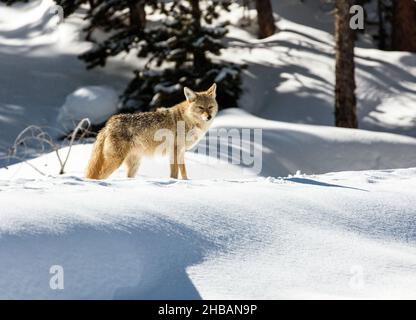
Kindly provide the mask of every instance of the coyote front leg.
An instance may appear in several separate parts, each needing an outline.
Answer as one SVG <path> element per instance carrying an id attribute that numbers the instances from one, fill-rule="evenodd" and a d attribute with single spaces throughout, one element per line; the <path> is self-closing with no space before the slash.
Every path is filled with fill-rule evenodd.
<path id="1" fill-rule="evenodd" d="M 185 148 L 182 148 L 179 153 L 179 166 L 181 177 L 182 179 L 187 180 L 187 175 L 185 163 Z"/>
<path id="2" fill-rule="evenodd" d="M 170 156 L 170 177 L 176 179 L 178 178 L 178 161 L 177 148 L 176 143 L 172 149 Z"/>

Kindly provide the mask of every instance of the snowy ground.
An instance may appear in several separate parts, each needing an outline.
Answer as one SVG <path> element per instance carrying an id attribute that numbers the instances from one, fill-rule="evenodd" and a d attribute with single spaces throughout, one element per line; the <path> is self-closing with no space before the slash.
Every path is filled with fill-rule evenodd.
<path id="1" fill-rule="evenodd" d="M 30 124 L 54 126 L 56 117 L 67 96 L 79 87 L 94 85 L 110 85 L 120 94 L 132 76 L 131 72 L 140 62 L 125 54 L 110 60 L 107 66 L 86 72 L 84 63 L 76 56 L 91 47 L 90 43 L 84 41 L 80 31 L 84 23 L 81 14 L 72 16 L 57 26 L 57 18 L 49 12 L 53 0 L 41 0 L 9 7 L 0 3 L 0 156 L 10 146 L 17 134 Z M 243 77 L 245 91 L 240 102 L 243 108 L 259 116 L 273 120 L 333 126 L 333 87 L 334 83 L 333 24 L 331 13 L 319 10 L 319 1 L 310 1 L 280 0 L 273 2 L 273 7 L 279 18 L 277 24 L 282 31 L 265 40 L 257 40 L 254 34 L 249 33 L 236 26 L 242 16 L 242 12 L 235 4 L 226 19 L 232 23 L 227 39 L 230 48 L 223 52 L 222 58 L 247 64 L 248 68 Z M 357 92 L 360 128 L 416 136 L 416 91 L 414 80 L 416 76 L 416 55 L 403 52 L 385 52 L 373 49 L 363 38 L 356 49 L 357 77 Z M 251 10 L 251 18 L 255 18 L 255 12 Z"/>
<path id="2" fill-rule="evenodd" d="M 336 171 L 401 168 L 416 167 L 416 138 L 386 133 L 311 125 L 296 124 L 267 120 L 253 116 L 240 109 L 228 109 L 221 112 L 214 121 L 211 131 L 192 152 L 187 153 L 190 178 L 248 178 L 260 176 L 265 177 L 276 177 L 294 174 L 298 171 L 308 174 L 316 174 Z M 66 171 L 82 177 L 91 149 L 91 144 L 74 146 L 68 161 Z M 169 172 L 166 158 L 145 160 L 139 173 L 148 178 L 169 177 Z M 0 179 L 17 179 L 29 176 L 42 177 L 39 173 L 26 163 L 22 163 L 0 170 Z M 59 162 L 54 152 L 30 161 L 38 170 L 47 175 L 56 175 L 59 171 Z M 125 173 L 122 167 L 113 177 L 123 177 Z M 59 151 L 61 158 L 66 158 L 67 148 Z M 259 138 L 255 137 L 255 130 L 260 130 Z"/>
<path id="3" fill-rule="evenodd" d="M 225 51 L 223 57 L 234 61 L 238 60 L 247 64 L 248 68 L 244 80 L 245 92 L 241 100 L 242 107 L 259 116 L 273 120 L 333 126 L 334 122 L 334 55 L 333 22 L 331 13 L 320 10 L 322 1 L 306 1 L 302 3 L 292 0 L 275 0 L 272 5 L 280 19 L 277 24 L 281 31 L 273 36 L 263 40 L 257 40 L 255 36 L 237 27 L 231 27 L 229 35 L 229 49 Z M 416 76 L 416 54 L 405 52 L 388 52 L 373 49 L 367 38 L 361 37 L 356 49 L 356 72 L 359 127 L 368 130 L 384 131 L 416 136 L 416 88 L 414 80 Z M 242 14 L 236 7 L 228 19 L 236 26 Z M 251 16 L 256 17 L 253 9 Z"/>
<path id="4" fill-rule="evenodd" d="M 91 145 L 80 145 L 73 148 L 65 175 L 58 177 L 58 162 L 53 152 L 30 162 L 49 176 L 42 176 L 29 165 L 21 163 L 0 170 L 0 201 L 3 207 L 0 217 L 0 275 L 0 298 L 121 298 L 142 299 L 165 298 L 219 299 L 324 298 L 415 298 L 416 232 L 414 221 L 416 190 L 416 169 L 327 173 L 323 175 L 294 175 L 283 178 L 265 177 L 285 172 L 286 157 L 298 158 L 299 167 L 313 172 L 316 161 L 323 161 L 330 151 L 335 154 L 345 149 L 334 147 L 342 141 L 347 149 L 329 167 L 336 169 L 365 165 L 389 167 L 393 162 L 406 166 L 414 165 L 415 154 L 400 155 L 416 145 L 416 139 L 387 134 L 331 128 L 331 132 L 321 135 L 319 127 L 281 123 L 258 119 L 237 110 L 231 110 L 217 119 L 215 128 L 247 127 L 247 124 L 262 125 L 265 149 L 288 141 L 286 150 L 271 150 L 263 155 L 263 169 L 258 176 L 252 169 L 216 161 L 200 154 L 187 153 L 190 181 L 168 180 L 168 165 L 162 160 L 146 162 L 137 179 L 126 179 L 122 168 L 108 181 L 95 181 L 82 178 L 82 173 L 91 150 Z M 56 291 L 49 288 L 49 268 L 53 265 L 63 266 L 65 273 L 65 289 Z M 348 152 L 349 146 L 358 153 Z M 296 166 L 295 160 L 289 166 Z"/>
<path id="5" fill-rule="evenodd" d="M 53 5 L 53 0 L 32 1 L 28 4 L 20 4 L 9 7 L 0 3 L 0 156 L 10 147 L 19 132 L 29 125 L 41 125 L 47 127 L 53 127 L 57 125 L 55 121 L 60 108 L 65 102 L 65 97 L 80 87 L 95 85 L 108 85 L 121 93 L 131 76 L 132 64 L 124 57 L 110 62 L 108 68 L 94 70 L 86 73 L 85 64 L 76 57 L 92 46 L 83 40 L 80 31 L 84 22 L 79 15 L 73 16 L 57 27 L 57 17 L 50 13 L 50 9 Z"/>
<path id="6" fill-rule="evenodd" d="M 371 131 L 333 128 L 333 54 L 332 21 L 329 14 L 317 11 L 318 1 L 307 1 L 304 6 L 298 1 L 273 1 L 275 11 L 281 16 L 277 26 L 283 31 L 268 39 L 259 41 L 251 34 L 236 27 L 241 12 L 235 8 L 228 17 L 233 25 L 227 40 L 231 46 L 221 57 L 248 63 L 243 85 L 247 88 L 240 102 L 243 107 L 259 117 L 234 109 L 223 111 L 215 121 L 210 137 L 200 143 L 200 147 L 211 141 L 219 128 L 242 137 L 242 144 L 237 138 L 227 150 L 228 139 L 214 140 L 211 150 L 220 150 L 219 157 L 230 156 L 235 149 L 247 163 L 234 164 L 195 152 L 186 153 L 190 181 L 168 180 L 168 166 L 164 159 L 145 161 L 137 179 L 126 179 L 122 168 L 106 181 L 84 180 L 83 172 L 91 150 L 91 144 L 77 145 L 72 149 L 64 175 L 60 175 L 57 157 L 52 153 L 0 169 L 0 298 L 122 298 L 141 299 L 164 298 L 178 299 L 360 298 L 416 298 L 416 230 L 415 217 L 416 199 L 416 124 L 415 54 L 374 51 L 363 38 L 357 50 L 357 72 L 360 127 Z M 30 124 L 53 126 L 65 97 L 79 87 L 105 85 L 121 91 L 131 76 L 132 58 L 123 56 L 112 60 L 108 68 L 85 72 L 83 63 L 75 57 L 90 46 L 79 33 L 82 22 L 79 15 L 72 17 L 55 28 L 48 9 L 52 2 L 45 0 L 10 8 L 0 4 L 0 156 L 23 128 Z M 49 285 L 52 265 L 63 266 L 65 282 L 64 290 L 52 290 Z M 261 141 L 243 135 L 246 130 L 262 129 Z M 0 168 L 8 163 L 0 159 Z M 63 157 L 68 148 L 59 151 Z"/>
<path id="7" fill-rule="evenodd" d="M 0 180 L 0 200 L 3 208 L 0 217 L 1 250 L 0 255 L 0 298 L 70 298 L 193 299 L 364 298 L 415 298 L 416 230 L 414 220 L 416 191 L 416 169 L 344 172 L 313 176 L 301 175 L 287 178 L 197 179 L 185 182 L 161 178 L 129 180 L 117 178 L 102 182 L 85 180 L 76 175 L 47 178 L 21 178 L 12 182 Z M 64 267 L 65 290 L 51 290 L 49 286 L 49 269 L 53 264 Z"/>

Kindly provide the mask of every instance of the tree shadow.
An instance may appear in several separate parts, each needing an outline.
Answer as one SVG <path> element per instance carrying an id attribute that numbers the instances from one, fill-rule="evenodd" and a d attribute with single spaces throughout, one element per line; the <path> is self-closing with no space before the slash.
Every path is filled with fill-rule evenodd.
<path id="1" fill-rule="evenodd" d="M 335 184 L 332 184 L 319 181 L 307 178 L 293 177 L 291 178 L 284 178 L 285 181 L 288 181 L 302 184 L 306 184 L 310 185 L 326 187 L 332 187 L 349 189 L 368 192 L 368 190 L 352 187 Z"/>
<path id="2" fill-rule="evenodd" d="M 285 19 L 301 25 L 306 25 L 313 28 L 324 31 L 328 31 L 332 33 L 334 28 L 333 16 L 329 7 L 327 11 L 323 6 L 323 1 L 307 1 L 277 0 L 272 0 L 272 4 L 273 10 L 278 16 Z M 302 10 L 295 8 L 301 6 L 302 6 Z"/>
<path id="3" fill-rule="evenodd" d="M 43 0 L 33 0 L 26 3 L 20 3 L 18 2 L 13 4 L 12 7 L 15 9 L 19 9 L 19 11 L 29 11 L 38 6 L 39 6 L 42 1 Z M 8 7 L 6 4 L 0 3 L 0 8 L 3 7 L 7 8 Z"/>
<path id="4" fill-rule="evenodd" d="M 13 30 L 7 31 L 0 31 L 0 37 L 8 39 L 18 39 L 25 40 L 39 36 L 43 34 L 49 33 L 54 31 L 52 29 L 48 28 L 48 24 L 55 15 L 47 9 L 42 15 L 40 19 L 39 19 L 34 22 L 26 24 L 20 27 Z"/>
<path id="5" fill-rule="evenodd" d="M 416 87 L 411 85 L 414 83 L 415 76 L 412 69 L 416 63 L 416 57 L 410 56 L 406 56 L 400 59 L 403 64 L 402 66 L 383 60 L 369 56 L 364 56 L 361 54 L 356 54 L 356 58 L 357 74 L 359 74 L 358 91 L 361 87 L 368 88 L 369 86 L 382 92 L 385 95 L 375 95 L 367 92 L 368 90 L 359 95 L 358 106 L 358 110 L 359 118 L 364 119 L 367 129 L 403 134 L 414 136 L 416 135 L 416 131 L 414 127 L 416 123 L 416 116 L 412 119 L 408 119 L 405 113 L 406 121 L 410 124 L 404 127 L 400 124 L 396 125 L 389 123 L 387 124 L 380 121 L 377 116 L 384 112 L 378 108 L 387 98 L 399 98 L 403 95 L 416 97 Z M 365 83 L 362 86 L 360 82 Z M 410 109 L 412 106 L 406 106 Z"/>
<path id="6" fill-rule="evenodd" d="M 312 73 L 309 69 L 302 66 L 291 64 L 287 64 L 283 62 L 281 65 L 267 65 L 252 63 L 248 63 L 247 75 L 244 84 L 245 93 L 240 100 L 241 104 L 250 112 L 267 119 L 282 121 L 293 122 L 296 118 L 298 123 L 310 123 L 324 125 L 333 125 L 333 106 L 331 97 L 332 93 L 332 84 L 326 79 L 316 74 Z M 292 87 L 299 87 L 299 90 L 295 90 L 287 91 L 277 89 L 286 84 L 289 80 Z M 259 94 L 256 96 L 252 95 L 255 92 Z"/>
<path id="7" fill-rule="evenodd" d="M 203 299 L 186 272 L 187 268 L 200 262 L 206 254 L 217 246 L 199 234 L 183 225 L 176 223 L 164 221 L 162 230 L 146 231 L 142 231 L 137 234 L 135 241 L 142 252 L 141 251 L 142 261 L 140 271 L 137 275 L 136 280 L 131 285 L 117 288 L 114 293 L 114 299 L 162 300 L 198 300 Z"/>
<path id="8" fill-rule="evenodd" d="M 387 169 L 397 167 L 415 167 L 416 161 L 409 154 L 409 150 L 415 150 L 413 141 L 397 144 L 385 141 L 368 140 L 365 133 L 361 136 L 365 138 L 360 140 L 360 134 L 356 139 L 344 140 L 338 143 L 332 143 L 337 138 L 335 130 L 331 131 L 334 137 L 328 137 L 328 127 L 314 126 L 313 129 L 306 126 L 293 126 L 282 123 L 271 123 L 264 119 L 256 119 L 255 124 L 251 125 L 246 122 L 246 128 L 230 126 L 225 127 L 227 136 L 223 136 L 216 130 L 210 131 L 201 141 L 201 149 L 209 156 L 236 164 L 249 172 L 265 177 L 281 177 L 293 174 L 299 170 L 306 174 L 320 174 L 330 172 L 343 171 Z M 261 140 L 255 141 L 253 133 L 254 128 L 261 128 Z M 314 180 L 293 178 L 293 182 L 313 184 Z M 321 186 L 344 187 L 315 182 Z M 215 146 L 216 152 L 206 149 Z M 249 130 L 250 134 L 243 134 L 243 130 Z M 237 114 L 244 114 L 244 112 L 236 110 Z M 235 137 L 241 139 L 234 142 Z M 232 109 L 225 112 L 233 112 Z M 214 144 L 217 140 L 219 145 Z M 209 142 L 212 137 L 213 142 Z"/>
<path id="9" fill-rule="evenodd" d="M 58 127 L 56 120 L 60 107 L 65 101 L 66 96 L 80 87 L 96 85 L 108 85 L 121 92 L 130 79 L 132 74 L 128 65 L 122 62 L 112 61 L 108 68 L 99 68 L 86 72 L 84 63 L 78 59 L 76 54 L 62 54 L 52 57 L 37 55 L 33 55 L 29 52 L 16 55 L 11 52 L 7 52 L 7 48 L 1 46 L 0 51 L 0 100 L 0 149 L 0 158 L 4 155 L 5 149 L 10 147 L 18 134 L 29 125 L 37 125 L 47 127 Z M 26 76 L 19 76 L 17 83 L 14 74 Z M 55 137 L 57 129 L 50 133 Z M 4 165 L 0 159 L 0 167 Z M 69 63 L 72 67 L 68 68 Z"/>
<path id="10" fill-rule="evenodd" d="M 135 222 L 121 219 L 106 226 L 95 223 L 89 227 L 82 223 L 65 223 L 66 232 L 46 231 L 40 227 L 32 226 L 32 232 L 21 232 L 11 235 L 3 234 L 1 238 L 2 249 L 0 253 L 1 264 L 0 268 L 1 298 L 25 299 L 187 299 L 201 299 L 201 295 L 186 272 L 186 268 L 201 262 L 208 253 L 222 248 L 204 235 L 178 222 L 162 218 L 152 219 L 145 218 L 130 218 Z M 48 285 L 51 276 L 48 272 L 51 265 L 61 265 L 65 272 L 65 289 L 61 291 L 51 290 Z"/>
<path id="11" fill-rule="evenodd" d="M 273 37 L 259 41 L 249 41 L 231 37 L 227 40 L 230 47 L 239 48 L 259 49 L 264 48 L 270 49 L 269 55 L 275 52 L 274 64 L 268 63 L 259 64 L 251 61 L 244 61 L 248 66 L 244 80 L 244 94 L 239 101 L 249 112 L 268 119 L 299 123 L 306 123 L 332 126 L 334 122 L 334 86 L 333 82 L 311 70 L 305 65 L 300 65 L 295 62 L 298 55 L 292 53 L 300 52 L 330 59 L 324 63 L 331 67 L 330 61 L 335 62 L 333 46 L 323 40 L 301 31 L 289 29 L 284 29 L 280 32 L 294 33 L 306 38 L 293 41 L 284 40 Z M 405 56 L 400 58 L 402 65 L 372 56 L 370 51 L 361 51 L 357 48 L 356 53 L 357 95 L 357 113 L 361 120 L 360 127 L 371 130 L 384 131 L 415 136 L 415 130 L 412 124 L 416 123 L 416 119 L 407 119 L 405 114 L 407 126 L 384 123 L 378 119 L 378 114 L 382 112 L 378 107 L 389 97 L 397 97 L 400 93 L 416 96 L 416 89 L 412 84 L 414 80 L 413 68 L 416 64 L 416 58 L 412 55 Z M 253 92 L 263 93 L 251 98 Z M 374 93 L 380 90 L 380 94 Z"/>

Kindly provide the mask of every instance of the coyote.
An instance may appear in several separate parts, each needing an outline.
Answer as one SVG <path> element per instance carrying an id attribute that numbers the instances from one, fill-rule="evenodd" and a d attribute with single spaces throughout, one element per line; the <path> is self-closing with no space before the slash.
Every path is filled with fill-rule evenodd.
<path id="1" fill-rule="evenodd" d="M 179 169 L 182 179 L 187 179 L 187 175 L 184 160 L 184 152 L 190 149 L 205 135 L 218 111 L 218 105 L 216 101 L 216 84 L 214 83 L 207 91 L 195 92 L 188 88 L 184 88 L 185 101 L 170 108 L 160 108 L 152 112 L 116 115 L 111 117 L 105 126 L 98 134 L 86 172 L 86 177 L 93 179 L 105 179 L 113 173 L 124 162 L 127 169 L 127 177 L 131 178 L 135 176 L 139 167 L 141 158 L 156 155 L 168 155 L 170 159 L 170 177 L 177 179 Z M 158 136 L 163 131 L 170 131 L 172 139 L 165 138 L 166 148 L 161 148 L 161 142 Z"/>

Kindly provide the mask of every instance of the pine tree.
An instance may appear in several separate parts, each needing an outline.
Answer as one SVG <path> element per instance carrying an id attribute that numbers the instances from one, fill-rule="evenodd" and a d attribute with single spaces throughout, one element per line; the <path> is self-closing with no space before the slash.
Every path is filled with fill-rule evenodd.
<path id="1" fill-rule="evenodd" d="M 256 7 L 257 13 L 259 30 L 258 35 L 260 39 L 268 37 L 275 33 L 276 29 L 274 22 L 272 6 L 270 0 L 255 0 Z"/>
<path id="2" fill-rule="evenodd" d="M 377 37 L 378 41 L 378 45 L 379 49 L 384 50 L 386 50 L 389 46 L 388 36 L 387 25 L 389 18 L 388 12 L 389 7 L 388 6 L 384 0 L 377 0 L 377 8 L 378 28 Z"/>
<path id="3" fill-rule="evenodd" d="M 394 1 L 393 8 L 393 18 L 392 23 L 393 27 L 392 48 L 394 50 L 403 51 L 407 51 L 416 52 L 416 2 L 413 0 L 401 0 L 399 1 Z"/>
<path id="4" fill-rule="evenodd" d="M 123 110 L 128 111 L 142 110 L 144 111 L 161 106 L 170 106 L 183 100 L 183 87 L 188 86 L 196 90 L 204 90 L 214 82 L 217 82 L 219 107 L 235 107 L 241 91 L 240 67 L 235 64 L 214 60 L 224 47 L 222 40 L 227 32 L 225 24 L 215 25 L 221 9 L 227 10 L 232 0 L 205 0 L 202 9 L 198 0 L 175 0 L 168 2 L 160 0 L 145 1 L 141 0 L 111 0 L 107 1 L 89 0 L 90 7 L 85 18 L 90 22 L 85 30 L 87 34 L 86 38 L 97 43 L 94 47 L 80 56 L 89 69 L 105 65 L 108 58 L 134 49 L 138 57 L 147 61 L 144 69 L 135 70 L 135 76 L 128 86 L 122 97 Z M 88 0 L 57 0 L 57 4 L 62 6 L 67 17 Z M 164 17 L 150 26 L 146 24 L 145 2 L 146 6 Z M 108 39 L 98 41 L 93 37 L 94 30 L 102 30 L 109 33 Z"/>
<path id="5" fill-rule="evenodd" d="M 146 24 L 145 1 L 148 6 L 157 7 L 158 0 L 111 0 L 107 1 L 93 0 L 55 0 L 57 4 L 63 7 L 65 17 L 71 15 L 84 4 L 88 3 L 89 7 L 85 17 L 89 24 L 84 29 L 86 36 L 86 40 L 95 42 L 97 46 L 79 57 L 87 63 L 87 68 L 92 68 L 98 66 L 104 66 L 108 57 L 114 56 L 124 51 L 129 51 L 133 46 L 135 41 L 142 36 Z M 112 35 L 104 40 L 95 40 L 93 34 L 95 30 L 100 30 Z"/>
<path id="6" fill-rule="evenodd" d="M 145 110 L 162 106 L 170 106 L 183 100 L 183 87 L 187 86 L 197 90 L 206 90 L 213 82 L 217 83 L 218 93 L 217 97 L 220 107 L 224 108 L 237 106 L 237 101 L 241 91 L 240 66 L 231 63 L 215 60 L 214 57 L 219 55 L 224 46 L 221 40 L 227 32 L 224 24 L 212 26 L 215 20 L 219 16 L 218 9 L 227 9 L 230 3 L 229 1 L 205 1 L 204 11 L 201 9 L 199 0 L 192 0 L 184 1 L 174 0 L 164 8 L 169 12 L 162 23 L 147 29 L 143 38 L 147 40 L 138 44 L 138 55 L 149 59 L 145 69 L 136 71 L 136 76 L 124 93 L 123 102 L 126 109 L 134 109 Z"/>
<path id="7" fill-rule="evenodd" d="M 145 68 L 134 72 L 135 76 L 123 94 L 122 100 L 125 111 L 146 110 L 161 106 L 170 106 L 183 100 L 183 87 L 187 86 L 197 90 L 207 89 L 213 82 L 217 82 L 217 99 L 221 108 L 236 107 L 241 90 L 241 66 L 216 59 L 224 48 L 223 39 L 227 32 L 226 23 L 215 24 L 221 10 L 227 10 L 232 0 L 204 0 L 202 9 L 199 0 L 175 0 L 169 1 L 155 0 L 56 0 L 57 5 L 63 6 L 65 18 L 85 4 L 89 4 L 85 18 L 89 22 L 85 30 L 87 40 L 95 42 L 95 46 L 80 56 L 86 63 L 88 69 L 106 65 L 107 58 L 132 50 L 136 51 L 138 57 L 147 60 Z M 146 24 L 146 7 L 165 16 L 151 26 Z M 106 32 L 108 37 L 102 40 L 102 34 L 99 40 L 93 36 L 96 29 Z M 0 0 L 11 4 L 22 0 Z"/>
<path id="8" fill-rule="evenodd" d="M 7 5 L 12 5 L 12 4 L 20 2 L 26 3 L 30 0 L 0 0 L 0 4 L 2 2 L 6 4 Z"/>
<path id="9" fill-rule="evenodd" d="M 349 13 L 349 9 L 353 4 L 353 0 L 336 0 L 335 34 L 336 42 L 336 66 L 335 105 L 335 123 L 337 127 L 357 128 L 356 103 L 355 91 L 356 85 L 355 86 L 354 43 L 354 34 L 349 25 L 350 16 Z"/>

